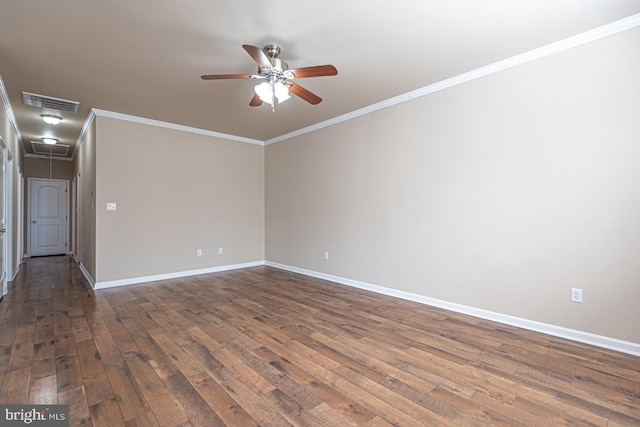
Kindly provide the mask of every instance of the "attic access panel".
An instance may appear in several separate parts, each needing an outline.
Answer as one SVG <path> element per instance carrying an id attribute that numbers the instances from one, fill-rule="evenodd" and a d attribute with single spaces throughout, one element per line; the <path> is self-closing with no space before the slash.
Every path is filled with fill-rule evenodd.
<path id="1" fill-rule="evenodd" d="M 70 146 L 65 144 L 61 144 L 49 145 L 42 142 L 36 141 L 31 141 L 32 154 L 39 154 L 49 156 L 49 155 L 53 156 L 62 157 L 68 157 L 69 150 Z"/>

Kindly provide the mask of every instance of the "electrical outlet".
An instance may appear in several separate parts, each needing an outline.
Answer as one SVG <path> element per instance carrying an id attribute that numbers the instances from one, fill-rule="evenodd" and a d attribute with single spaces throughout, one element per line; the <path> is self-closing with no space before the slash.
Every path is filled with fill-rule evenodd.
<path id="1" fill-rule="evenodd" d="M 223 255 L 224 254 L 224 250 L 223 247 L 219 247 L 218 249 L 218 253 L 219 255 Z"/>
<path id="2" fill-rule="evenodd" d="M 324 253 L 324 260 L 327 261 L 329 260 L 329 253 L 330 252 L 326 251 Z"/>
<path id="3" fill-rule="evenodd" d="M 582 289 L 578 288 L 571 288 L 571 301 L 574 302 L 578 303 L 582 303 Z"/>
<path id="4" fill-rule="evenodd" d="M 201 257 L 203 253 L 202 249 L 197 249 L 197 256 L 200 257 Z"/>

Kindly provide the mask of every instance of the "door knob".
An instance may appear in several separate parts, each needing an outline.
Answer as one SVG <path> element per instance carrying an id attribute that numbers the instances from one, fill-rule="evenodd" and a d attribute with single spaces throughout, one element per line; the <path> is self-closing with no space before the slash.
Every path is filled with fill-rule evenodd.
<path id="1" fill-rule="evenodd" d="M 38 222 L 36 220 L 32 220 L 32 223 L 35 224 Z"/>

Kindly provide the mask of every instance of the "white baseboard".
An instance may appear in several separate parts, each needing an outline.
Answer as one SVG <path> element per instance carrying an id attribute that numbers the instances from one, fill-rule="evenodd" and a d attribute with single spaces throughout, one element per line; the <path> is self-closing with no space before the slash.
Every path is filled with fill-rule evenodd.
<path id="1" fill-rule="evenodd" d="M 255 262 L 227 265 L 194 270 L 182 271 L 164 274 L 123 279 L 110 281 L 100 282 L 93 284 L 93 288 L 96 290 L 128 285 L 144 283 L 162 280 L 172 279 L 211 273 L 260 266 L 264 265 L 265 261 L 255 261 Z"/>
<path id="2" fill-rule="evenodd" d="M 84 265 L 81 262 L 79 265 L 79 268 L 85 278 L 88 282 L 91 288 L 94 289 L 95 289 L 95 282 L 93 278 L 86 269 Z"/>
<path id="3" fill-rule="evenodd" d="M 508 315 L 415 294 L 332 275 L 268 261 L 257 261 L 246 263 L 220 266 L 194 270 L 100 282 L 95 282 L 84 266 L 80 264 L 81 271 L 93 289 L 97 290 L 109 288 L 198 275 L 265 265 L 325 280 L 419 303 L 517 327 L 542 333 L 553 336 L 633 355 L 640 356 L 640 344 L 577 330 Z"/>
<path id="4" fill-rule="evenodd" d="M 9 280 L 10 281 L 16 280 L 15 279 L 20 270 L 20 264 L 18 264 L 15 268 Z"/>
<path id="5" fill-rule="evenodd" d="M 452 311 L 472 316 L 550 335 L 633 355 L 640 356 L 640 344 L 585 332 L 499 313 L 437 299 L 371 284 L 299 268 L 272 262 L 266 260 L 265 265 L 313 277 L 338 283 L 374 292 Z"/>

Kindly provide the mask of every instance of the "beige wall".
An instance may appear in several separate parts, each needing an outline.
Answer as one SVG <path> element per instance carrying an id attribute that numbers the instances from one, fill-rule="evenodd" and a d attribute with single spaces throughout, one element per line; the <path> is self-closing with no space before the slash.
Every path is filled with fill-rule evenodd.
<path id="1" fill-rule="evenodd" d="M 266 258 L 270 261 L 518 317 L 640 343 L 640 220 L 640 30 L 636 29 L 521 66 L 267 147 L 266 154 Z M 570 287 L 583 288 L 583 304 L 569 302 Z M 324 250 L 330 253 L 329 261 L 323 261 Z"/>
<path id="2" fill-rule="evenodd" d="M 96 120 L 96 150 L 97 154 L 96 175 L 96 281 L 101 282 L 172 273 L 260 261 L 264 260 L 264 150 L 262 146 L 223 140 L 217 138 L 99 116 Z M 106 202 L 117 202 L 117 211 L 106 211 Z M 203 249 L 203 256 L 196 257 L 197 249 Z M 224 255 L 218 255 L 218 247 L 224 247 Z"/>
<path id="3" fill-rule="evenodd" d="M 96 275 L 96 218 L 95 205 L 96 183 L 96 143 L 95 118 L 83 136 L 75 155 L 74 172 L 77 188 L 77 208 L 76 223 L 71 225 L 77 229 L 76 238 L 77 242 L 74 246 L 76 251 L 76 257 L 85 271 L 95 283 Z"/>
<path id="4" fill-rule="evenodd" d="M 4 102 L 0 101 L 0 122 L 0 136 L 6 148 L 5 153 L 5 161 L 8 173 L 5 175 L 5 179 L 10 179 L 12 183 L 12 199 L 11 206 L 7 208 L 7 213 L 11 213 L 12 221 L 10 233 L 9 253 L 5 254 L 7 258 L 7 275 L 9 280 L 13 279 L 13 275 L 17 270 L 22 258 L 22 249 L 20 246 L 21 222 L 19 218 L 21 215 L 21 178 L 20 173 L 23 168 L 23 163 L 24 157 L 19 145 L 18 136 L 9 118 L 9 116 L 4 106 Z M 8 232 L 5 236 L 9 236 Z"/>
<path id="5" fill-rule="evenodd" d="M 49 178 L 67 180 L 71 182 L 73 175 L 74 167 L 73 162 L 53 158 L 51 162 L 45 158 L 25 157 L 23 175 L 27 178 L 42 178 L 47 179 Z"/>

